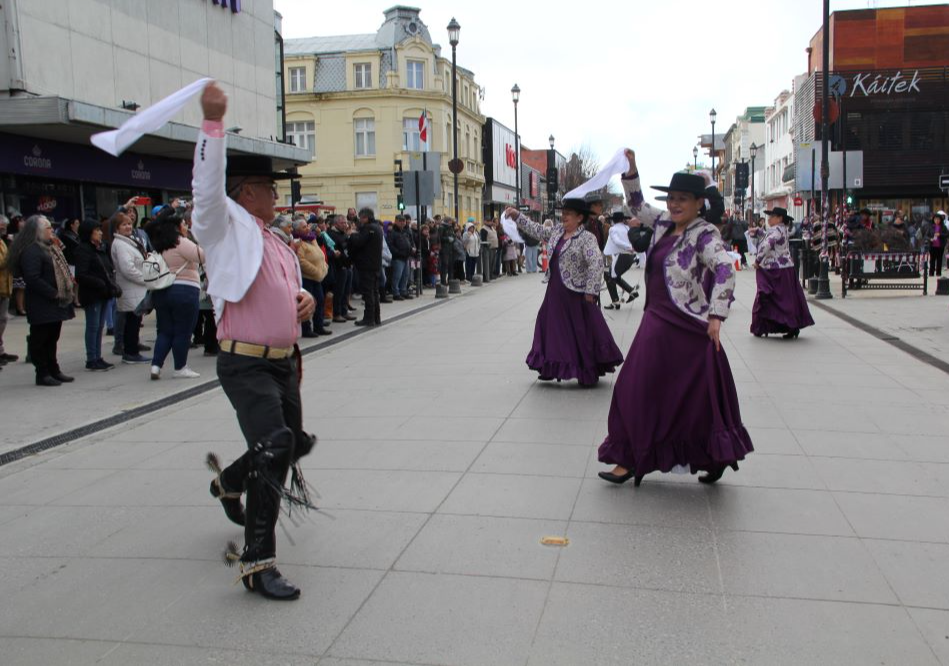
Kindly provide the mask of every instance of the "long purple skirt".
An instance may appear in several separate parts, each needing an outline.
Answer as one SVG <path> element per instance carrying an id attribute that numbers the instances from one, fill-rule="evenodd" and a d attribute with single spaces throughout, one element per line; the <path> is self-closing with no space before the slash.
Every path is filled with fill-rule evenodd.
<path id="1" fill-rule="evenodd" d="M 814 325 L 803 290 L 796 278 L 795 272 L 792 268 L 762 269 L 756 271 L 757 293 L 752 313 L 751 333 L 757 336 L 792 332 Z"/>
<path id="2" fill-rule="evenodd" d="M 688 467 L 692 473 L 707 471 L 741 460 L 753 450 L 751 439 L 742 423 L 735 385 L 725 351 L 717 352 L 707 333 L 707 325 L 681 312 L 671 300 L 664 282 L 662 262 L 674 244 L 672 238 L 663 238 L 654 248 L 649 259 L 646 309 L 638 331 L 616 381 L 608 419 L 608 436 L 599 448 L 599 461 L 621 466 L 643 476 L 654 471 L 668 472 L 679 466 Z"/>
<path id="3" fill-rule="evenodd" d="M 622 353 L 615 343 L 610 330 L 598 306 L 585 300 L 584 295 L 567 289 L 561 278 L 557 259 L 558 247 L 550 264 L 550 278 L 544 300 L 537 315 L 532 347 L 526 361 L 528 366 L 545 378 L 565 380 L 576 379 L 583 384 L 593 384 L 602 376 L 613 371 L 623 360 Z"/>

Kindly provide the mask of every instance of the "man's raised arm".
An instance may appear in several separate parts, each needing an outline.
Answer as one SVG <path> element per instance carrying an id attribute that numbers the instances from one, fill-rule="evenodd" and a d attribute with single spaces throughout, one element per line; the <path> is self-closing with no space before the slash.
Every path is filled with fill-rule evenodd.
<path id="1" fill-rule="evenodd" d="M 192 187 L 194 199 L 193 232 L 197 240 L 204 245 L 214 244 L 227 233 L 228 213 L 226 186 L 226 141 L 223 120 L 227 107 L 227 95 L 213 82 L 207 85 L 202 93 L 201 102 L 204 120 L 195 150 Z"/>

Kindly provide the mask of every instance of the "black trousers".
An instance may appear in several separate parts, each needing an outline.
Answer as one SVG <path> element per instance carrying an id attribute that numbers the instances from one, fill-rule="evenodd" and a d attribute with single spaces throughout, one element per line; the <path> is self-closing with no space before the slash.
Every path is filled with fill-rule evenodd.
<path id="1" fill-rule="evenodd" d="M 380 299 L 379 291 L 380 273 L 377 271 L 364 271 L 360 270 L 358 274 L 359 286 L 365 306 L 363 321 L 375 325 L 381 323 Z"/>
<path id="2" fill-rule="evenodd" d="M 271 360 L 237 355 L 222 351 L 217 358 L 217 372 L 222 387 L 236 412 L 240 428 L 249 450 L 223 471 L 220 481 L 227 492 L 247 491 L 247 520 L 245 528 L 245 544 L 254 551 L 248 560 L 260 560 L 274 557 L 276 549 L 275 531 L 280 509 L 279 497 L 276 492 L 251 478 L 255 468 L 254 447 L 279 432 L 289 429 L 292 435 L 289 454 L 278 461 L 279 469 L 275 475 L 277 483 L 284 484 L 289 467 L 297 458 L 294 450 L 299 446 L 302 450 L 307 437 L 302 428 L 302 411 L 296 362 L 294 358 Z"/>
<path id="3" fill-rule="evenodd" d="M 57 348 L 62 328 L 62 322 L 40 324 L 31 324 L 28 345 L 28 351 L 32 362 L 35 368 L 36 377 L 40 378 L 60 373 L 60 369 L 57 359 Z"/>
<path id="4" fill-rule="evenodd" d="M 124 354 L 134 356 L 139 354 L 140 332 L 142 318 L 131 311 L 126 312 L 121 312 L 123 323 L 123 328 L 122 337 Z"/>
<path id="5" fill-rule="evenodd" d="M 613 303 L 620 301 L 617 289 L 618 284 L 626 293 L 630 293 L 635 289 L 623 279 L 622 275 L 630 269 L 634 262 L 634 255 L 630 254 L 622 254 L 614 256 L 616 278 L 611 277 L 609 270 L 606 273 L 606 285 Z"/>
<path id="6" fill-rule="evenodd" d="M 930 246 L 930 251 L 929 276 L 942 276 L 942 269 L 943 257 L 945 250 L 945 246 L 934 247 Z"/>
<path id="7" fill-rule="evenodd" d="M 213 310 L 199 309 L 194 331 L 193 335 L 193 339 L 196 344 L 203 344 L 204 351 L 212 354 L 217 353 L 219 347 L 217 339 L 217 327 Z"/>

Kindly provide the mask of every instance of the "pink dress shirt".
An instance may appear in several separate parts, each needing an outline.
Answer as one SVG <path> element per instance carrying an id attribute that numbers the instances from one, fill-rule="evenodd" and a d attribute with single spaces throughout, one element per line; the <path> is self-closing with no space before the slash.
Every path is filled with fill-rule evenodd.
<path id="1" fill-rule="evenodd" d="M 263 236 L 263 256 L 261 266 L 254 282 L 240 301 L 226 303 L 218 327 L 218 340 L 230 340 L 273 347 L 291 347 L 297 342 L 300 332 L 300 325 L 297 320 L 297 296 L 301 289 L 298 280 L 297 258 L 290 248 L 265 227 L 261 220 L 255 218 Z"/>

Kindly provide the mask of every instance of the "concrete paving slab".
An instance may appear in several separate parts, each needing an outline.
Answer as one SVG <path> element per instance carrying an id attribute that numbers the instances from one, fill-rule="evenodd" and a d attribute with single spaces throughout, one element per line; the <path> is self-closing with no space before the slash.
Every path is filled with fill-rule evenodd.
<path id="1" fill-rule="evenodd" d="M 338 508 L 381 511 L 433 512 L 444 500 L 455 486 L 462 474 L 455 473 L 412 471 L 381 471 L 352 469 L 348 470 L 310 470 L 307 474 L 307 479 L 322 495 L 321 506 L 330 511 Z"/>
<path id="2" fill-rule="evenodd" d="M 126 666 L 130 664 L 147 664 L 151 666 L 179 666 L 183 664 L 200 664 L 208 666 L 312 666 L 316 663 L 312 655 L 292 655 L 242 650 L 226 650 L 218 648 L 207 648 L 184 646 L 123 643 L 119 645 L 97 662 L 106 666 Z"/>
<path id="3" fill-rule="evenodd" d="M 812 458 L 851 458 L 881 460 L 907 460 L 907 455 L 892 436 L 882 433 L 857 433 L 796 429 L 792 432 L 805 453 Z M 819 465 L 823 463 L 819 461 L 814 462 Z"/>
<path id="4" fill-rule="evenodd" d="M 398 570 L 425 573 L 456 574 L 532 580 L 548 580 L 552 577 L 560 549 L 542 545 L 541 540 L 548 536 L 564 536 L 567 525 L 566 521 L 548 521 L 472 516 L 434 515 L 400 557 L 394 568 Z"/>
<path id="5" fill-rule="evenodd" d="M 946 563 L 949 559 L 949 544 L 869 540 L 865 541 L 867 547 L 902 603 L 907 606 L 925 607 L 949 611 L 949 578 L 946 574 Z"/>
<path id="6" fill-rule="evenodd" d="M 395 572 L 387 577 L 328 652 L 328 656 L 415 662 L 453 666 L 482 666 L 486 664 L 520 666 L 526 662 L 531 649 L 531 637 L 542 612 L 548 586 L 547 582 L 474 577 Z"/>
<path id="7" fill-rule="evenodd" d="M 837 536 L 854 536 L 854 532 L 844 514 L 838 507 L 834 495 L 826 491 L 814 490 L 800 490 L 720 485 L 707 492 L 711 521 L 716 530 L 769 532 L 778 533 Z"/>
<path id="8" fill-rule="evenodd" d="M 481 474 L 469 474 L 464 476 L 439 509 L 439 513 L 553 520 L 565 520 L 569 518 L 581 481 L 576 478 L 565 478 L 513 475 Z"/>
<path id="9" fill-rule="evenodd" d="M 700 529 L 689 530 L 637 525 L 604 524 L 572 522 L 566 531 L 571 544 L 563 550 L 555 575 L 556 581 L 594 584 L 608 586 L 709 594 L 719 593 L 721 589 L 714 545 L 711 531 Z"/>
<path id="10" fill-rule="evenodd" d="M 777 428 L 746 426 L 755 447 L 756 454 L 803 455 L 805 454 L 791 430 L 784 428 Z"/>
<path id="11" fill-rule="evenodd" d="M 90 640 L 70 640 L 46 638 L 0 637 L 0 652 L 3 656 L 4 666 L 35 666 L 39 664 L 59 664 L 71 666 L 90 666 L 101 663 L 100 659 L 121 644 Z"/>
<path id="12" fill-rule="evenodd" d="M 292 566 L 281 566 L 281 572 L 305 590 L 295 603 L 276 604 L 232 585 L 236 574 L 219 563 L 205 565 L 212 568 L 175 604 L 166 608 L 158 617 L 129 636 L 131 642 L 160 643 L 272 654 L 284 652 L 317 657 L 325 651 L 379 582 L 383 573 L 374 571 Z M 263 612 L 267 619 L 265 631 L 248 631 L 249 627 L 259 626 Z"/>
<path id="13" fill-rule="evenodd" d="M 829 490 L 901 495 L 914 495 L 940 497 L 949 497 L 949 467 L 912 462 L 841 459 L 823 459 L 814 465 Z"/>
<path id="14" fill-rule="evenodd" d="M 858 536 L 865 538 L 926 542 L 949 543 L 949 499 L 944 498 L 840 492 L 834 494 L 835 500 Z"/>
<path id="15" fill-rule="evenodd" d="M 949 632 L 947 628 L 949 624 L 949 612 L 936 610 L 911 608 L 907 611 L 942 665 L 949 663 Z"/>
<path id="16" fill-rule="evenodd" d="M 532 666 L 575 666 L 579 664 L 626 666 L 630 664 L 737 664 L 733 635 L 729 632 L 721 596 L 700 595 L 572 584 L 554 583 L 528 662 Z"/>
<path id="17" fill-rule="evenodd" d="M 736 663 L 787 665 L 818 664 L 833 666 L 848 666 L 854 664 L 894 664 L 935 665 L 939 663 L 904 609 L 894 606 L 787 599 L 772 599 L 728 597 L 730 632 L 738 644 Z M 746 640 L 750 636 L 755 636 L 757 640 Z"/>
<path id="18" fill-rule="evenodd" d="M 44 505 L 85 488 L 101 486 L 110 477 L 118 472 L 111 470 L 77 470 L 22 468 L 16 467 L 2 470 L 0 474 L 0 505 Z"/>
<path id="19" fill-rule="evenodd" d="M 687 528 L 710 528 L 708 504 L 706 496 L 708 489 L 698 484 L 686 485 L 667 483 L 645 483 L 637 489 L 629 483 L 622 486 L 608 486 L 598 478 L 587 478 L 583 482 L 572 516 L 572 521 Z M 596 462 L 597 468 L 606 469 L 602 464 Z"/>
<path id="20" fill-rule="evenodd" d="M 464 472 L 485 448 L 481 441 L 413 441 L 409 440 L 343 441 L 328 441 L 321 439 L 311 455 L 301 461 L 304 469 L 359 469 Z"/>
<path id="21" fill-rule="evenodd" d="M 554 444 L 587 447 L 596 442 L 590 433 L 592 429 L 587 421 L 567 421 L 538 418 L 511 418 L 506 420 L 495 436 L 495 440 L 509 442 L 530 442 L 544 444 Z"/>
<path id="22" fill-rule="evenodd" d="M 897 601 L 894 592 L 862 542 L 855 538 L 743 532 L 717 532 L 717 545 L 725 591 L 729 595 L 760 596 L 892 604 Z"/>
<path id="23" fill-rule="evenodd" d="M 471 467 L 472 472 L 484 473 L 547 476 L 582 477 L 586 475 L 586 463 L 591 453 L 583 447 L 523 442 L 507 442 L 495 440 L 486 446 Z"/>

